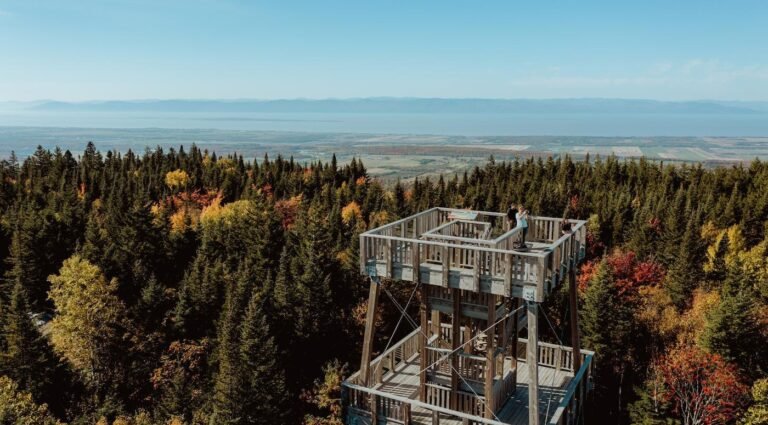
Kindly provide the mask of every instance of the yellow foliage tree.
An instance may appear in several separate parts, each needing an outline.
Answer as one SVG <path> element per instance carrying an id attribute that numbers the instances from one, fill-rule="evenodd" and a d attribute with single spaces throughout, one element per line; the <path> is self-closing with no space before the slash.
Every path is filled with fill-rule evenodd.
<path id="1" fill-rule="evenodd" d="M 362 212 L 360 206 L 354 201 L 352 201 L 343 208 L 341 212 L 342 220 L 345 224 L 349 225 L 354 220 L 359 222 L 362 218 Z"/>
<path id="2" fill-rule="evenodd" d="M 57 425 L 61 423 L 48 412 L 47 404 L 37 405 L 34 401 L 31 394 L 20 391 L 16 382 L 5 376 L 0 376 L 0 423 L 4 424 L 47 425 Z"/>
<path id="3" fill-rule="evenodd" d="M 116 372 L 112 360 L 119 351 L 119 343 L 125 334 L 120 332 L 124 329 L 126 313 L 124 306 L 115 293 L 118 285 L 115 278 L 108 282 L 100 268 L 75 254 L 63 263 L 58 275 L 49 276 L 50 287 L 49 298 L 53 301 L 57 313 L 51 323 L 51 339 L 55 350 L 70 362 L 86 381 L 98 385 L 102 383 Z"/>
<path id="4" fill-rule="evenodd" d="M 674 341 L 680 331 L 680 316 L 668 292 L 659 286 L 641 286 L 638 290 L 640 304 L 636 312 L 636 319 L 657 336 L 665 341 Z"/>
<path id="5" fill-rule="evenodd" d="M 189 182 L 189 177 L 187 173 L 183 170 L 178 169 L 169 172 L 166 174 L 165 179 L 166 184 L 169 188 L 174 189 L 182 188 L 186 187 Z"/>
<path id="6" fill-rule="evenodd" d="M 252 202 L 248 200 L 239 200 L 222 206 L 220 198 L 216 198 L 210 205 L 203 209 L 200 218 L 200 223 L 205 227 L 219 224 L 227 226 L 233 223 L 235 219 L 242 217 L 253 211 L 254 207 Z"/>
<path id="7" fill-rule="evenodd" d="M 678 342 L 686 345 L 690 345 L 699 341 L 707 323 L 707 312 L 715 308 L 720 302 L 721 298 L 717 291 L 706 291 L 698 288 L 694 293 L 691 308 L 680 316 L 679 323 Z"/>

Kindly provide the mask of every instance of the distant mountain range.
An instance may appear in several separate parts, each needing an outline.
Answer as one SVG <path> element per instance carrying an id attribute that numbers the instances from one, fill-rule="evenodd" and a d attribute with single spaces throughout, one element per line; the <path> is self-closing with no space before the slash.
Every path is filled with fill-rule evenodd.
<path id="1" fill-rule="evenodd" d="M 0 109 L 9 110 L 119 112 L 187 112 L 325 113 L 524 113 L 544 114 L 573 113 L 604 114 L 759 114 L 768 113 L 768 102 L 703 101 L 664 101 L 629 99 L 605 99 L 595 98 L 573 99 L 462 99 L 427 98 L 383 98 L 333 99 L 310 100 L 306 99 L 264 100 L 124 100 L 77 102 L 48 101 L 26 102 L 0 102 Z"/>

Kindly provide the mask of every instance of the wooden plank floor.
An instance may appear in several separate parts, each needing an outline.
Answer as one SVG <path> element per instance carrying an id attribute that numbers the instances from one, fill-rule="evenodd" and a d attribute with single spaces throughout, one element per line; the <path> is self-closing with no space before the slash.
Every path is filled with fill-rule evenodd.
<path id="1" fill-rule="evenodd" d="M 539 388 L 540 392 L 539 409 L 542 424 L 547 423 L 548 418 L 552 416 L 565 392 L 565 388 L 572 379 L 572 373 L 564 371 L 557 371 L 552 368 L 539 366 Z M 418 398 L 419 382 L 419 358 L 418 354 L 410 359 L 397 365 L 394 372 L 387 373 L 376 388 L 385 392 L 413 399 Z M 503 406 L 497 416 L 501 421 L 516 425 L 523 425 L 528 424 L 528 389 L 530 380 L 526 362 L 518 361 L 518 379 L 516 391 Z M 415 408 L 412 412 L 412 420 L 414 424 L 432 425 L 432 413 L 425 409 Z M 441 417 L 440 424 L 461 425 L 460 420 Z M 509 362 L 506 367 L 511 367 Z"/>
<path id="2" fill-rule="evenodd" d="M 545 424 L 553 414 L 565 393 L 565 389 L 572 379 L 571 372 L 557 371 L 553 368 L 539 366 L 539 401 L 540 423 Z M 502 408 L 498 415 L 502 421 L 516 425 L 528 424 L 528 409 L 529 405 L 528 392 L 530 380 L 527 364 L 522 361 L 518 361 L 518 381 L 515 393 Z"/>

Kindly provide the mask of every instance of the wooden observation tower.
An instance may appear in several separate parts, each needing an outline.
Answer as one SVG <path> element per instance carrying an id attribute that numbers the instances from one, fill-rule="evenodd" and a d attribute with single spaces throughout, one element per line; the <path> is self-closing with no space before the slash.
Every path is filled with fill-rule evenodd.
<path id="1" fill-rule="evenodd" d="M 369 424 L 572 424 L 579 420 L 582 404 L 587 395 L 593 352 L 580 350 L 576 305 L 575 278 L 576 267 L 584 256 L 586 234 L 585 221 L 571 221 L 571 231 L 563 232 L 561 218 L 530 217 L 527 244 L 524 248 L 518 242 L 522 229 L 510 229 L 503 213 L 440 208 L 433 208 L 360 234 L 360 272 L 370 277 L 370 289 L 361 366 L 342 386 L 346 421 L 348 425 Z M 372 358 L 375 316 L 379 297 L 389 293 L 381 278 L 414 282 L 413 293 L 409 301 L 420 305 L 418 322 L 407 314 L 408 307 L 393 301 L 402 314 L 401 323 L 413 329 L 406 337 L 390 344 L 378 357 Z M 566 279 L 570 281 L 571 345 L 543 343 L 538 340 L 538 327 L 551 325 L 538 305 Z"/>

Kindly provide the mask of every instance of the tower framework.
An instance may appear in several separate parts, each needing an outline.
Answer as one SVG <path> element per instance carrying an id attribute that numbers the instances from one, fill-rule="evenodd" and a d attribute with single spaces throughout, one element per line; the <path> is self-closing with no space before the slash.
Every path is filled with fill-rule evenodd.
<path id="1" fill-rule="evenodd" d="M 530 217 L 526 245 L 519 244 L 522 228 L 511 228 L 503 213 L 442 208 L 433 208 L 360 234 L 360 271 L 370 279 L 368 306 L 360 369 L 342 383 L 346 423 L 351 424 L 541 424 L 570 424 L 576 422 L 588 392 L 593 352 L 580 349 L 576 304 L 575 275 L 577 266 L 584 258 L 587 222 L 574 220 L 564 229 L 562 218 Z M 382 293 L 391 296 L 384 283 L 387 279 L 414 282 L 410 301 L 419 304 L 418 322 L 407 314 L 408 304 L 404 307 L 393 298 L 393 302 L 413 330 L 373 358 L 375 312 Z M 571 345 L 543 343 L 538 340 L 540 324 L 552 325 L 548 321 L 540 323 L 539 303 L 567 280 L 569 281 Z"/>

